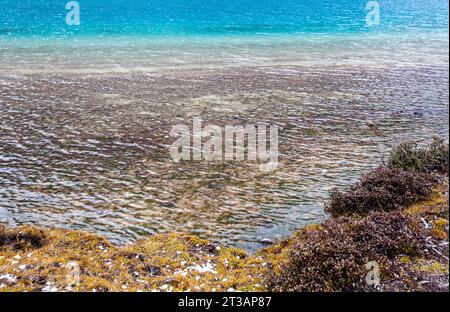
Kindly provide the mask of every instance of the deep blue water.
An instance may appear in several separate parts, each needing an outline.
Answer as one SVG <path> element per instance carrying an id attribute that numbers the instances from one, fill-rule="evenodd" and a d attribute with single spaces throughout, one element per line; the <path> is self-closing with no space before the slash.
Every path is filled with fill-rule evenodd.
<path id="1" fill-rule="evenodd" d="M 84 35 L 98 36 L 119 35 L 199 35 L 250 35 L 273 34 L 330 33 L 390 32 L 427 31 L 448 32 L 448 0 L 380 0 L 381 25 L 377 27 L 366 27 L 366 1 L 353 0 L 163 0 L 80 0 L 80 26 L 68 26 L 65 21 L 66 13 L 65 5 L 69 1 L 57 0 L 0 0 L 0 38 L 28 37 L 33 36 L 42 37 Z"/>

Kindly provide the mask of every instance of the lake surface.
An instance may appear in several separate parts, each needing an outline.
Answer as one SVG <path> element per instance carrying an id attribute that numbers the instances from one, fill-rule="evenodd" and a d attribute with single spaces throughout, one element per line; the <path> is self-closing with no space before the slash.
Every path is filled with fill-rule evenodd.
<path id="1" fill-rule="evenodd" d="M 380 8 L 380 27 L 375 29 L 366 27 L 367 5 L 370 1 L 352 0 L 280 0 L 276 1 L 268 0 L 168 0 L 163 2 L 156 0 L 88 0 L 78 1 L 80 8 L 80 27 L 67 27 L 65 5 L 70 1 L 49 0 L 43 1 L 21 0 L 1 0 L 0 5 L 0 34 L 9 38 L 26 37 L 63 37 L 129 35 L 152 35 L 156 36 L 169 35 L 233 35 L 237 36 L 265 34 L 294 34 L 317 33 L 339 34 L 345 33 L 394 32 L 427 31 L 445 31 L 448 27 L 448 2 L 444 0 L 406 0 L 400 1 L 388 0 L 378 1 Z"/>
<path id="2" fill-rule="evenodd" d="M 414 138 L 426 143 L 434 134 L 448 138 L 449 105 L 448 1 L 380 1 L 380 26 L 366 27 L 365 1 L 255 1 L 187 1 L 81 1 L 79 26 L 68 26 L 65 21 L 65 4 L 58 0 L 45 2 L 0 0 L 0 223 L 11 225 L 30 224 L 88 230 L 105 235 L 118 243 L 125 243 L 150 234 L 175 231 L 188 231 L 224 244 L 240 246 L 252 250 L 262 245 L 265 239 L 276 240 L 307 224 L 325 220 L 324 205 L 332 188 L 344 188 L 366 171 L 379 165 L 389 149 L 402 140 Z M 276 124 L 280 127 L 279 139 L 280 163 L 276 171 L 269 173 L 259 172 L 257 164 L 249 162 L 172 162 L 169 152 L 171 127 L 180 124 L 190 125 L 194 116 L 200 116 L 205 124 L 223 125 Z"/>

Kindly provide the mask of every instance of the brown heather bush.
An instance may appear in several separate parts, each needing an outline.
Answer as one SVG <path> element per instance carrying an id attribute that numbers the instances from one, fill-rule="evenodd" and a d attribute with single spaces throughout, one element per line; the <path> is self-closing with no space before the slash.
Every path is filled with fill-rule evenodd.
<path id="1" fill-rule="evenodd" d="M 436 182 L 436 178 L 427 174 L 403 171 L 398 169 L 393 169 L 382 167 L 379 168 L 363 176 L 360 181 L 352 185 L 344 192 L 333 190 L 330 196 L 330 202 L 326 207 L 326 211 L 335 216 L 359 214 L 366 214 L 373 211 L 391 211 L 397 209 L 404 208 L 415 202 L 426 199 L 430 196 L 432 189 Z"/>
<path id="2" fill-rule="evenodd" d="M 39 248 L 46 244 L 47 240 L 45 233 L 42 230 L 28 226 L 25 226 L 10 230 L 9 230 L 4 226 L 0 224 L 0 252 L 2 248 L 9 248 L 13 250 L 26 250 L 35 248 Z"/>
<path id="3" fill-rule="evenodd" d="M 345 217 L 327 220 L 318 230 L 301 230 L 298 235 L 294 236 L 287 262 L 281 266 L 278 273 L 273 272 L 268 281 L 270 289 L 274 291 L 297 291 L 305 292 L 328 291 L 367 291 L 374 290 L 373 286 L 368 286 L 365 280 L 369 270 L 365 267 L 368 262 L 375 261 L 379 263 L 383 280 L 396 273 L 395 258 L 400 255 L 413 256 L 420 256 L 426 249 L 426 238 L 428 234 L 425 229 L 420 226 L 419 221 L 411 217 L 405 216 L 398 212 L 389 213 L 373 213 L 360 219 Z"/>
<path id="4" fill-rule="evenodd" d="M 388 160 L 388 167 L 395 168 L 407 171 L 411 171 L 433 173 L 448 174 L 449 166 L 449 146 L 442 138 L 435 137 L 429 145 L 421 147 L 414 141 L 407 141 L 400 144 L 392 150 Z"/>

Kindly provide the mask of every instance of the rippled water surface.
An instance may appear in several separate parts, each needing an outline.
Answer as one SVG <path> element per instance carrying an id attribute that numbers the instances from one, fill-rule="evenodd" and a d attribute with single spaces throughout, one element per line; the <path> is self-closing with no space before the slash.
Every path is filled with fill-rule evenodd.
<path id="1" fill-rule="evenodd" d="M 3 75 L 0 80 L 0 186 L 0 221 L 10 224 L 34 223 L 43 226 L 61 226 L 91 230 L 104 234 L 118 241 L 132 240 L 142 235 L 159 232 L 185 230 L 211 238 L 248 246 L 265 238 L 275 238 L 303 225 L 324 219 L 323 205 L 331 188 L 345 186 L 366 170 L 379 165 L 382 153 L 401 139 L 415 137 L 423 140 L 435 134 L 448 135 L 448 69 L 439 66 L 383 69 L 337 68 L 310 69 L 298 67 L 278 67 L 198 71 L 154 74 L 86 75 L 77 74 L 55 75 Z M 281 155 L 279 168 L 271 174 L 261 173 L 253 163 L 212 163 L 197 162 L 173 163 L 170 158 L 168 146 L 173 140 L 169 135 L 172 124 L 191 124 L 193 116 L 201 116 L 204 123 L 245 125 L 263 121 L 281 125 L 279 142 Z M 374 122 L 377 128 L 366 127 L 367 120 Z"/>
<path id="2" fill-rule="evenodd" d="M 1 11 L 6 22 L 0 32 L 0 222 L 11 225 L 30 224 L 88 230 L 105 235 L 121 244 L 149 234 L 173 231 L 186 231 L 223 243 L 254 249 L 265 241 L 279 238 L 304 225 L 325 220 L 324 205 L 332 187 L 344 188 L 366 171 L 379 165 L 389 149 L 402 140 L 414 138 L 424 142 L 438 134 L 448 138 L 449 100 L 448 77 L 448 19 L 441 18 L 448 8 L 442 1 L 432 1 L 435 9 L 420 15 L 424 2 L 408 0 L 406 8 L 392 5 L 390 13 L 393 18 L 380 32 L 368 33 L 358 16 L 349 13 L 353 7 L 364 8 L 359 1 L 345 1 L 348 9 L 338 24 L 325 10 L 315 18 L 312 9 L 308 22 L 297 26 L 301 10 L 293 1 L 288 1 L 293 13 L 280 20 L 280 27 L 268 28 L 270 14 L 265 11 L 257 19 L 238 24 L 224 17 L 211 24 L 195 15 L 185 23 L 169 26 L 159 20 L 126 28 L 123 19 L 105 20 L 75 33 L 61 34 L 56 15 L 30 29 L 15 25 L 14 13 Z M 246 125 L 264 122 L 279 125 L 280 164 L 275 172 L 263 173 L 253 162 L 172 162 L 169 152 L 171 127 L 180 124 L 191 125 L 194 116 L 202 117 L 203 124 L 226 125 Z M 150 29 L 169 29 L 169 37 L 143 36 Z M 334 8 L 329 0 L 323 8 Z M 324 21 L 317 30 L 320 15 Z"/>

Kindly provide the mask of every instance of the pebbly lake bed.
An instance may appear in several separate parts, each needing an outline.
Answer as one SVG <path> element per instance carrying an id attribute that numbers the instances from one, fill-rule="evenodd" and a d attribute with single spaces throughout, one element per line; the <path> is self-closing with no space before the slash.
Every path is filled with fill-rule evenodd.
<path id="1" fill-rule="evenodd" d="M 83 230 L 103 235 L 120 244 L 156 233 L 185 232 L 225 244 L 255 250 L 262 245 L 289 235 L 292 231 L 308 224 L 325 220 L 324 205 L 332 188 L 344 188 L 365 172 L 380 165 L 383 157 L 395 144 L 406 139 L 415 139 L 425 142 L 437 134 L 448 138 L 448 67 L 437 64 L 416 64 L 405 66 L 323 66 L 275 65 L 232 68 L 204 68 L 147 72 L 137 71 L 86 74 L 78 72 L 54 73 L 25 72 L 14 74 L 2 72 L 0 79 L 0 222 L 12 226 L 25 224 Z M 189 161 L 176 163 L 170 158 L 169 148 L 174 139 L 169 136 L 172 126 L 179 124 L 192 125 L 192 117 L 201 117 L 204 124 L 224 125 L 275 124 L 279 126 L 279 165 L 273 173 L 260 172 L 255 162 L 221 162 Z"/>

